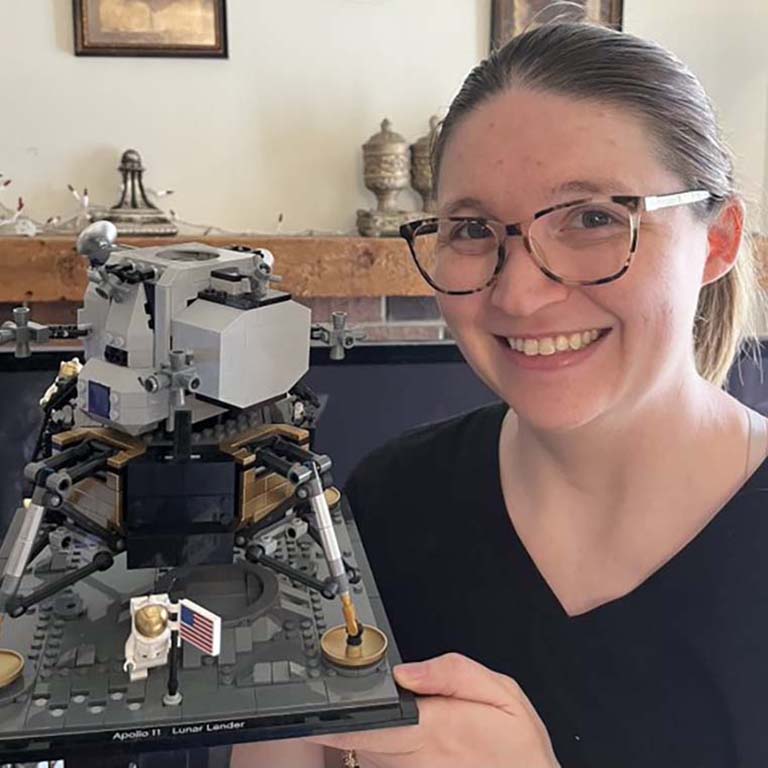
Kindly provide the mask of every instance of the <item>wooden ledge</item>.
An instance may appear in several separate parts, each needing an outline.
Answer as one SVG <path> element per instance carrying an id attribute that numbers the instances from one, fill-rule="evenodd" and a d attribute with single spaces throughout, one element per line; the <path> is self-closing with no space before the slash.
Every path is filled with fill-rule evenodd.
<path id="1" fill-rule="evenodd" d="M 332 237 L 201 237 L 190 236 L 169 238 L 122 238 L 121 242 L 138 246 L 194 242 L 226 247 L 234 244 L 266 248 L 275 255 L 276 273 L 284 277 L 280 287 L 299 297 L 344 297 L 429 296 L 431 291 L 416 270 L 405 242 L 399 238 Z M 81 301 L 87 284 L 86 261 L 75 252 L 75 237 L 0 237 L 0 302 L 42 302 Z"/>
<path id="2" fill-rule="evenodd" d="M 168 238 L 125 238 L 120 241 L 136 246 L 196 242 L 225 247 L 237 244 L 269 249 L 276 256 L 276 273 L 284 277 L 280 287 L 300 298 L 331 297 L 430 296 L 432 292 L 414 267 L 406 243 L 400 238 L 329 237 L 189 237 Z M 76 253 L 74 237 L 0 237 L 0 303 L 21 303 L 81 302 L 87 283 L 85 260 Z M 768 237 L 758 235 L 755 240 L 762 265 L 768 264 Z M 768 289 L 768 278 L 764 278 L 764 284 Z"/>

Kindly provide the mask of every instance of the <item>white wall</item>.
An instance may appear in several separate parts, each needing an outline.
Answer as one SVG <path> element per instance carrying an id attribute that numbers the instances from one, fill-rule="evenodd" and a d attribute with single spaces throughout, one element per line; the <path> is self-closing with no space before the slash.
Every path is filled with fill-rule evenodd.
<path id="1" fill-rule="evenodd" d="M 685 61 L 699 78 L 715 104 L 726 140 L 735 154 L 737 175 L 751 204 L 754 226 L 768 233 L 768 0 L 735 0 L 725 3 L 721 0 L 624 0 L 624 29 L 637 35 L 653 39 L 669 48 Z"/>
<path id="2" fill-rule="evenodd" d="M 0 0 L 0 171 L 15 181 L 0 197 L 7 205 L 21 193 L 33 218 L 73 213 L 76 207 L 65 185 L 88 186 L 95 203 L 113 204 L 119 181 L 115 168 L 122 150 L 134 146 L 144 155 L 148 186 L 173 188 L 177 194 L 162 201 L 187 220 L 218 225 L 233 230 L 274 231 L 279 212 L 285 215 L 283 231 L 353 229 L 356 208 L 373 206 L 373 197 L 362 185 L 360 147 L 386 115 L 411 142 L 426 131 L 429 114 L 445 109 L 467 71 L 487 52 L 491 0 L 228 0 L 230 55 L 229 60 L 74 57 L 70 0 Z M 727 138 L 737 155 L 737 170 L 749 196 L 758 201 L 768 187 L 768 0 L 625 0 L 625 29 L 658 40 L 679 54 L 700 77 L 719 110 Z M 768 232 L 768 213 L 761 225 Z"/>
<path id="3" fill-rule="evenodd" d="M 229 60 L 74 57 L 71 0 L 0 0 L 0 172 L 15 180 L 0 198 L 7 205 L 21 193 L 33 218 L 75 213 L 76 205 L 65 185 L 88 186 L 93 202 L 110 205 L 117 200 L 119 178 L 115 169 L 123 150 L 133 146 L 143 154 L 148 187 L 175 189 L 175 195 L 161 201 L 188 221 L 211 223 L 233 230 L 274 231 L 279 212 L 285 217 L 282 231 L 353 229 L 357 207 L 372 207 L 376 198 L 363 187 L 361 146 L 387 116 L 410 142 L 427 132 L 429 115 L 446 108 L 468 70 L 487 53 L 490 30 L 490 0 L 228 0 Z"/>

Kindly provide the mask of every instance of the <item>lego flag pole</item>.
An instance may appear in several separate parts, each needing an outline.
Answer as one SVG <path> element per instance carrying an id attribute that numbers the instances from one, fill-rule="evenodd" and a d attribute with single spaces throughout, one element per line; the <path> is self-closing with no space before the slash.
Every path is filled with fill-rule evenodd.
<path id="1" fill-rule="evenodd" d="M 170 615 L 169 623 L 171 627 L 170 645 L 168 662 L 169 668 L 167 691 L 163 698 L 163 703 L 168 706 L 176 706 L 181 704 L 183 697 L 179 691 L 178 676 L 178 669 L 181 653 L 178 625 L 178 609 L 174 605 Z"/>
<path id="2" fill-rule="evenodd" d="M 182 696 L 179 691 L 178 670 L 181 654 L 181 641 L 187 642 L 205 654 L 212 656 L 219 656 L 221 644 L 221 618 L 217 615 L 194 602 L 185 598 L 172 605 L 169 624 L 171 628 L 171 642 L 168 661 L 169 667 L 168 690 L 163 700 L 165 704 L 171 706 L 181 704 Z"/>
<path id="3" fill-rule="evenodd" d="M 221 618 L 212 612 L 188 599 L 183 599 L 179 601 L 178 618 L 178 627 L 181 639 L 189 643 L 205 654 L 212 656 L 219 656 L 221 644 Z"/>

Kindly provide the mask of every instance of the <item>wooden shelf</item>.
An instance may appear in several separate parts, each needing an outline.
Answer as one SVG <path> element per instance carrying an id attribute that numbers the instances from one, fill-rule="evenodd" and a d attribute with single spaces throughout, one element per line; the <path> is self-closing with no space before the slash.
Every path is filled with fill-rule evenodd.
<path id="1" fill-rule="evenodd" d="M 400 238 L 326 237 L 189 237 L 167 238 L 121 238 L 121 242 L 138 246 L 192 242 L 200 242 L 217 246 L 245 245 L 266 248 L 274 254 L 276 261 L 276 273 L 284 277 L 280 287 L 299 297 L 343 297 L 428 296 L 432 293 L 414 267 L 406 243 Z M 0 304 L 25 301 L 39 303 L 81 301 L 87 284 L 86 261 L 75 252 L 75 237 L 0 237 Z"/>
<path id="2" fill-rule="evenodd" d="M 199 242 L 219 246 L 239 244 L 269 249 L 276 256 L 276 273 L 283 276 L 282 289 L 304 298 L 337 297 L 427 296 L 433 293 L 415 269 L 406 244 L 398 238 L 330 237 L 189 237 L 170 238 L 127 238 L 120 241 L 139 246 L 188 242 Z M 0 237 L 0 303 L 18 303 L 24 301 L 37 304 L 81 302 L 87 283 L 85 260 L 76 253 L 74 237 Z M 768 263 L 768 237 L 755 237 L 762 264 Z"/>

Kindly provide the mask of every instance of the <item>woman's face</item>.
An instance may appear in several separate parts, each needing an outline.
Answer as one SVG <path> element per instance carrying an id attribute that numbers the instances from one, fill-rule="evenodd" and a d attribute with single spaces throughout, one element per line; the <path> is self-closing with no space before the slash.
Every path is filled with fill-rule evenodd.
<path id="1" fill-rule="evenodd" d="M 689 206 L 642 214 L 637 252 L 629 272 L 614 282 L 598 286 L 565 286 L 546 277 L 530 257 L 520 237 L 507 238 L 507 262 L 493 287 L 479 293 L 461 296 L 438 295 L 443 314 L 464 355 L 480 377 L 524 419 L 540 428 L 567 431 L 618 409 L 632 409 L 660 389 L 680 386 L 683 377 L 693 375 L 692 326 L 707 255 L 707 227 L 695 219 Z M 523 89 L 509 89 L 463 117 L 448 140 L 441 163 L 438 193 L 438 215 L 481 216 L 511 223 L 525 220 L 538 210 L 591 194 L 659 195 L 683 191 L 683 182 L 658 161 L 647 127 L 633 115 L 614 106 Z M 561 350 L 549 355 L 528 355 L 510 347 L 528 338 L 528 349 L 550 350 L 558 338 L 591 331 L 602 332 L 598 339 L 577 352 Z"/>

